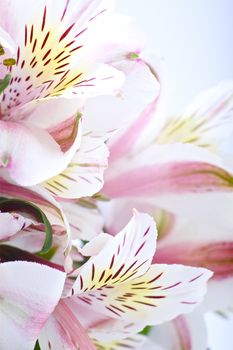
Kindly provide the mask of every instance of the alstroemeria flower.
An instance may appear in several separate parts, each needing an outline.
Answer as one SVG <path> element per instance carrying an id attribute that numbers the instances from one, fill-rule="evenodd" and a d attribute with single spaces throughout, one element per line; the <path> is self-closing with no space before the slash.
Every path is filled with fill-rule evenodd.
<path id="1" fill-rule="evenodd" d="M 5 46 L 14 45 L 16 65 L 8 67 L 11 78 L 9 85 L 1 95 L 0 110 L 1 121 L 0 130 L 0 164 L 2 176 L 9 175 L 12 180 L 23 186 L 33 185 L 51 178 L 64 170 L 74 155 L 80 144 L 80 124 L 77 128 L 77 112 L 83 108 L 83 98 L 105 94 L 118 94 L 124 80 L 124 69 L 119 65 L 115 67 L 118 62 L 130 59 L 131 52 L 140 52 L 142 45 L 140 40 L 134 41 L 128 21 L 125 17 L 111 14 L 111 2 L 93 0 L 71 1 L 40 1 L 28 11 L 24 10 L 31 6 L 30 1 L 24 0 L 23 2 L 3 1 L 2 6 L 1 27 L 0 38 Z M 69 101 L 61 96 L 72 97 Z"/>
<path id="2" fill-rule="evenodd" d="M 50 267 L 36 263 L 23 261 L 8 262 L 0 263 L 0 276 L 1 280 L 0 291 L 0 314 L 1 324 L 0 347 L 3 350 L 15 350 L 19 349 L 26 350 L 33 350 L 36 340 L 50 315 L 54 310 L 61 296 L 64 284 L 66 274 Z"/>
<path id="3" fill-rule="evenodd" d="M 146 214 L 142 214 L 135 212 L 133 217 L 126 227 L 115 237 L 109 235 L 99 236 L 85 246 L 81 252 L 92 257 L 73 274 L 74 281 L 67 281 L 66 295 L 60 302 L 40 335 L 39 340 L 42 349 L 74 349 L 79 346 L 83 349 L 94 349 L 91 340 L 108 343 L 112 339 L 127 338 L 130 334 L 135 333 L 148 325 L 160 324 L 181 314 L 192 311 L 201 301 L 206 290 L 206 283 L 213 273 L 203 268 L 195 268 L 179 265 L 151 264 L 154 255 L 156 243 L 156 230 L 154 220 Z"/>
<path id="4" fill-rule="evenodd" d="M 84 119 L 82 125 L 82 130 L 81 144 L 65 170 L 39 185 L 46 189 L 62 203 L 62 199 L 76 199 L 85 196 L 90 196 L 100 191 L 103 185 L 103 175 L 108 163 L 107 159 L 109 154 L 106 143 L 109 138 L 114 138 L 114 131 L 113 126 L 125 125 L 127 120 L 132 119 L 135 111 L 141 110 L 150 102 L 157 99 L 159 94 L 158 85 L 158 79 L 155 73 L 149 65 L 140 58 L 134 59 L 129 58 L 121 63 L 120 67 L 126 75 L 126 82 L 123 87 L 120 97 L 99 97 L 86 104 L 84 112 L 89 117 Z M 69 124 L 66 124 L 63 130 L 61 125 L 56 129 L 50 131 L 50 133 L 58 142 L 63 139 L 66 128 L 69 130 Z M 137 103 L 133 102 L 131 94 L 133 88 L 134 96 L 138 94 Z M 101 112 L 97 117 L 96 112 L 100 103 Z M 109 118 L 109 113 L 114 114 L 113 118 Z M 108 109 L 113 103 L 113 109 Z M 51 112 L 48 114 L 52 117 Z M 92 112 L 95 108 L 95 113 Z"/>
<path id="5" fill-rule="evenodd" d="M 229 215 L 232 204 L 232 174 L 223 164 L 224 155 L 221 147 L 216 145 L 227 142 L 231 139 L 230 118 L 232 111 L 232 84 L 228 83 L 219 86 L 198 99 L 203 103 L 198 106 L 194 103 L 195 108 L 187 120 L 183 117 L 176 120 L 177 128 L 173 127 L 169 134 L 173 119 L 164 126 L 161 133 L 153 133 L 150 129 L 150 135 L 145 131 L 146 137 L 137 126 L 137 121 L 126 130 L 110 148 L 112 150 L 109 169 L 106 174 L 103 192 L 111 198 L 118 198 L 109 205 L 119 212 L 125 211 L 123 223 L 127 222 L 130 215 L 130 210 L 134 206 L 147 210 L 152 214 L 160 209 L 168 211 L 168 216 L 174 215 L 174 219 L 176 215 L 180 218 L 195 221 L 197 217 L 200 224 L 224 227 L 229 231 L 232 227 L 233 223 Z M 122 145 L 127 138 L 133 135 L 134 139 L 124 156 Z M 190 135 L 186 134 L 186 139 L 183 143 L 175 141 L 182 140 L 182 134 L 180 128 L 185 126 L 190 131 Z M 196 145 L 192 133 L 199 131 L 199 146 Z M 148 126 L 147 112 L 151 113 L 150 105 L 144 115 L 144 127 Z M 111 227 L 115 219 L 108 215 L 107 221 L 107 227 Z M 220 133 L 214 138 L 219 124 L 224 133 Z M 160 140 L 156 145 L 155 140 Z M 115 226 L 115 232 L 119 229 Z M 166 144 L 161 141 L 166 140 Z M 211 224 L 209 219 L 211 214 Z M 215 150 L 210 152 L 208 149 Z M 228 141 L 226 137 L 228 133 Z"/>
<path id="6" fill-rule="evenodd" d="M 123 126 L 131 120 L 136 112 L 142 110 L 150 102 L 157 99 L 159 92 L 158 85 L 158 78 L 156 74 L 149 65 L 140 58 L 134 59 L 129 58 L 120 63 L 119 67 L 126 75 L 126 81 L 122 89 L 120 97 L 107 96 L 101 97 L 87 101 L 84 110 L 85 116 L 82 125 L 82 134 L 81 143 L 79 148 L 65 170 L 56 176 L 41 184 L 45 188 L 54 196 L 60 198 L 76 199 L 85 196 L 90 196 L 98 192 L 103 187 L 103 175 L 107 165 L 107 160 L 109 152 L 105 143 L 109 139 L 114 138 L 114 129 L 121 124 Z M 64 132 L 59 126 L 58 132 L 55 130 L 50 133 L 56 140 L 60 140 Z M 102 113 L 95 114 L 100 108 Z M 133 102 L 137 94 L 137 103 Z M 111 113 L 111 118 L 108 117 Z"/>
<path id="7" fill-rule="evenodd" d="M 232 84 L 228 83 L 215 88 L 198 100 L 205 104 L 194 104 L 195 108 L 186 120 L 184 116 L 175 119 L 177 128 L 172 124 L 173 118 L 160 128 L 161 132 L 151 129 L 155 105 L 150 105 L 138 119 L 123 132 L 110 146 L 110 165 L 106 174 L 103 192 L 111 198 L 118 198 L 119 204 L 131 199 L 131 206 L 134 201 L 144 202 L 153 207 L 159 207 L 177 215 L 189 217 L 193 220 L 198 216 L 200 221 L 209 222 L 210 212 L 216 213 L 212 218 L 218 225 L 220 218 L 225 222 L 232 195 L 232 175 L 228 168 L 222 164 L 225 157 L 221 146 L 217 147 L 217 144 L 229 143 L 231 138 L 231 126 L 230 119 L 232 111 Z M 186 139 L 182 139 L 182 127 L 186 127 L 190 132 L 189 137 L 187 132 Z M 218 124 L 224 132 L 216 136 Z M 199 132 L 198 143 L 192 132 Z M 221 201 L 221 205 L 217 207 L 216 203 Z M 126 153 L 123 152 L 126 146 Z M 159 118 L 160 114 L 155 116 Z"/>
<path id="8" fill-rule="evenodd" d="M 106 175 L 105 193 L 111 197 L 131 197 L 140 196 L 153 197 L 153 202 L 172 211 L 179 211 L 180 205 L 174 206 L 175 196 L 179 194 L 179 201 L 188 198 L 187 194 L 195 192 L 203 193 L 210 192 L 231 192 L 231 175 L 229 168 L 222 166 L 226 156 L 223 151 L 226 147 L 225 143 L 230 142 L 233 131 L 231 127 L 232 103 L 233 88 L 231 82 L 219 86 L 198 99 L 199 105 L 196 101 L 193 107 L 188 109 L 190 113 L 168 120 L 160 131 L 152 129 L 153 115 L 157 106 L 152 104 L 147 107 L 142 115 L 123 132 L 110 146 L 110 168 Z M 128 186 L 128 182 L 123 178 L 133 181 L 133 186 Z M 156 115 L 158 119 L 161 115 Z"/>
<path id="9" fill-rule="evenodd" d="M 78 3 L 74 1 L 40 1 L 29 11 L 25 10 L 30 6 L 30 1 L 24 0 L 18 4 L 13 1 L 3 1 L 2 6 L 3 14 L 1 18 L 0 25 L 14 40 L 17 54 L 16 59 L 16 66 L 11 69 L 13 80 L 3 96 L 3 105 L 5 112 L 5 119 L 11 118 L 18 120 L 17 116 L 12 114 L 14 110 L 33 100 L 55 96 L 71 94 L 86 95 L 94 95 L 105 92 L 112 92 L 117 90 L 122 82 L 123 74 L 105 63 L 114 62 L 120 43 L 113 42 L 107 56 L 103 56 L 102 49 L 109 41 L 108 34 L 103 35 L 107 29 L 112 30 L 112 26 L 120 25 L 124 18 L 110 14 L 111 2 L 91 0 L 83 0 Z M 122 57 L 126 54 L 127 48 L 122 53 Z M 101 32 L 102 38 L 97 37 Z M 96 39 L 100 39 L 99 43 Z"/>
<path id="10" fill-rule="evenodd" d="M 65 170 L 40 185 L 50 192 L 62 206 L 69 219 L 72 231 L 74 232 L 73 239 L 80 238 L 85 240 L 89 239 L 101 231 L 103 224 L 103 220 L 98 212 L 85 211 L 85 218 L 84 215 L 84 209 L 73 200 L 81 197 L 95 194 L 103 187 L 103 174 L 107 166 L 108 150 L 105 143 L 113 133 L 113 130 L 108 130 L 111 125 L 107 117 L 108 105 L 108 98 L 104 97 L 106 102 L 102 109 L 104 113 L 102 126 L 95 125 L 95 128 L 103 131 L 96 132 L 92 131 L 90 120 L 95 124 L 96 122 L 90 109 L 90 105 L 94 106 L 98 99 L 93 103 L 89 103 L 87 110 L 90 114 L 90 118 L 84 119 L 81 143 L 79 148 Z M 130 110 L 130 106 L 132 102 L 130 98 L 130 90 L 134 85 L 134 90 L 138 95 L 143 97 L 137 99 L 137 108 L 143 109 L 146 104 L 152 100 L 157 98 L 158 90 L 157 78 L 150 67 L 139 58 L 137 59 L 129 59 L 121 64 L 127 76 L 126 83 L 122 92 L 123 94 L 120 100 L 117 97 L 111 98 L 116 107 L 119 103 L 118 113 Z M 72 124 L 72 120 L 71 123 L 62 123 L 56 128 L 50 130 L 50 134 L 63 146 L 64 135 Z M 83 229 L 89 221 L 89 217 L 95 220 L 96 224 L 88 228 L 88 231 Z M 41 113 L 46 115 L 52 118 L 52 109 L 47 110 L 40 107 Z M 63 98 L 59 102 L 62 108 Z M 143 84 L 138 84 L 142 78 Z M 68 202 L 63 199 L 73 199 Z M 117 114 L 115 107 L 113 111 Z M 133 113 L 130 111 L 131 117 Z"/>
<path id="11" fill-rule="evenodd" d="M 151 214 L 158 224 L 159 236 L 157 253 L 154 258 L 154 262 L 161 263 L 179 263 L 187 265 L 206 267 L 214 271 L 214 276 L 208 284 L 208 297 L 203 305 L 202 310 L 214 310 L 224 308 L 232 302 L 233 269 L 232 260 L 232 231 L 233 223 L 231 214 L 232 202 L 232 174 L 229 169 L 231 165 L 229 155 L 232 150 L 228 147 L 232 141 L 232 83 L 228 82 L 221 84 L 198 98 L 185 113 L 178 117 L 168 119 L 164 125 L 153 132 L 152 125 L 155 105 L 150 105 L 140 117 L 127 129 L 120 136 L 110 147 L 111 156 L 109 169 L 106 173 L 105 184 L 103 191 L 112 200 L 100 205 L 105 218 L 105 227 L 114 235 L 120 227 L 128 221 L 133 207 Z M 219 298 L 220 289 L 223 297 Z M 158 119 L 160 114 L 155 115 Z"/>

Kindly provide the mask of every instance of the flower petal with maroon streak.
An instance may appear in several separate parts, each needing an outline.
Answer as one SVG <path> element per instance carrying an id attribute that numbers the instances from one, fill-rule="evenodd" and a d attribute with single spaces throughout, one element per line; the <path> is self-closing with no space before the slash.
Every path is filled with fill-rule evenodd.
<path id="1" fill-rule="evenodd" d="M 197 96 L 188 108 L 183 113 L 176 117 L 169 118 L 157 137 L 156 138 L 156 143 L 162 144 L 167 143 L 174 143 L 178 142 L 187 143 L 191 143 L 201 147 L 209 149 L 214 152 L 219 153 L 221 144 L 232 134 L 233 130 L 232 126 L 233 108 L 233 81 L 225 81 Z"/>
<path id="2" fill-rule="evenodd" d="M 104 315 L 130 323 L 134 323 L 129 328 L 137 332 L 146 326 L 161 323 L 173 318 L 180 314 L 190 312 L 202 299 L 206 291 L 206 281 L 212 276 L 211 272 L 205 269 L 187 267 L 180 265 L 153 265 L 149 267 L 151 263 L 151 255 L 155 249 L 156 233 L 153 219 L 145 214 L 140 214 L 136 212 L 133 218 L 125 228 L 117 235 L 106 243 L 103 249 L 95 256 L 90 258 L 81 268 L 70 294 L 88 308 L 93 308 Z"/>
<path id="3" fill-rule="evenodd" d="M 103 136 L 94 133 L 94 132 L 90 132 L 83 135 L 81 140 L 81 144 L 79 149 L 76 153 L 67 167 L 63 172 L 43 183 L 43 187 L 53 195 L 63 198 L 78 198 L 92 195 L 98 192 L 103 186 L 103 177 L 104 171 L 107 167 L 108 150 L 105 142 L 108 137 L 107 135 Z"/>
<path id="4" fill-rule="evenodd" d="M 9 33 L 16 43 L 17 47 L 16 65 L 11 69 L 12 79 L 8 88 L 3 96 L 2 105 L 5 120 L 18 118 L 14 112 L 22 105 L 33 100 L 50 97 L 58 96 L 66 94 L 73 97 L 76 93 L 79 97 L 102 94 L 107 92 L 116 94 L 124 80 L 124 74 L 113 67 L 106 65 L 104 60 L 99 59 L 99 53 L 103 48 L 103 44 L 99 44 L 98 36 L 93 42 L 93 33 L 98 27 L 105 26 L 104 18 L 109 16 L 110 2 L 97 0 L 93 1 L 89 0 L 78 2 L 74 0 L 66 1 L 52 1 L 48 2 L 44 0 L 38 1 L 31 11 L 24 10 L 32 5 L 29 0 L 23 0 L 19 3 L 14 1 L 7 1 L 3 0 L 2 7 L 4 9 L 0 21 L 0 25 Z M 115 50 L 111 50 L 113 59 L 115 55 Z"/>

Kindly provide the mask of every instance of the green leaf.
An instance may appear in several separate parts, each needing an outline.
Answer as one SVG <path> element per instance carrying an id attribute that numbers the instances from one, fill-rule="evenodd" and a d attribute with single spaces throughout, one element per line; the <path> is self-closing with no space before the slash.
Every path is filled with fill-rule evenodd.
<path id="1" fill-rule="evenodd" d="M 150 332 L 152 327 L 151 326 L 147 326 L 140 332 L 139 333 L 139 334 L 147 336 Z"/>
<path id="2" fill-rule="evenodd" d="M 133 52 L 129 53 L 129 58 L 133 60 L 134 59 L 138 59 L 139 58 L 139 54 L 135 53 L 136 52 Z"/>
<path id="3" fill-rule="evenodd" d="M 11 79 L 11 75 L 9 74 L 8 74 L 2 79 L 0 79 L 0 94 L 6 89 L 9 84 Z"/>
<path id="4" fill-rule="evenodd" d="M 34 350 L 41 350 L 40 346 L 38 341 L 37 340 L 34 348 Z"/>
<path id="5" fill-rule="evenodd" d="M 0 210 L 1 212 L 14 211 L 22 211 L 27 212 L 35 217 L 38 221 L 39 222 L 45 225 L 45 240 L 41 251 L 40 254 L 47 254 L 50 250 L 52 246 L 52 227 L 47 217 L 41 209 L 34 204 L 30 202 L 19 199 L 11 199 L 3 197 L 0 197 Z"/>
<path id="6" fill-rule="evenodd" d="M 44 252 L 45 253 L 41 252 L 35 253 L 37 256 L 50 261 L 53 257 L 57 251 L 58 249 L 58 247 L 54 246 L 55 247 L 51 247 L 50 250 L 49 249 L 46 253 Z"/>

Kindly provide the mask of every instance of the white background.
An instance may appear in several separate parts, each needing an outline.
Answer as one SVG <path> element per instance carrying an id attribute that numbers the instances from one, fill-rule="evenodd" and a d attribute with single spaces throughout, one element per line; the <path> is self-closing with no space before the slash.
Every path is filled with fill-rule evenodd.
<path id="1" fill-rule="evenodd" d="M 156 54 L 163 62 L 163 76 L 166 81 L 167 101 L 167 110 L 169 114 L 180 111 L 189 103 L 195 95 L 225 79 L 233 78 L 233 0 L 117 0 L 116 4 L 119 11 L 133 17 L 136 25 L 144 31 L 148 39 L 148 49 Z M 233 317 L 230 322 L 215 316 L 207 315 L 209 339 L 209 346 L 211 350 L 233 350 Z"/>

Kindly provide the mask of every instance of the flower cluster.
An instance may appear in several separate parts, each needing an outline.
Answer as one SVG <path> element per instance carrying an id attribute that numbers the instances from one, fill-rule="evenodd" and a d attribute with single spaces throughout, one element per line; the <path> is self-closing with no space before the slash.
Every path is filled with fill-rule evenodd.
<path id="1" fill-rule="evenodd" d="M 230 288 L 233 282 L 233 260 L 232 218 L 229 214 L 232 198 L 233 181 L 230 142 L 233 131 L 233 82 L 225 82 L 197 98 L 185 112 L 178 116 L 167 118 L 162 114 L 163 96 L 163 83 L 157 70 L 143 54 L 144 44 L 141 34 L 135 30 L 127 17 L 114 13 L 111 0 L 39 0 L 32 4 L 29 0 L 1 0 L 0 37 L 0 313 L 1 326 L 0 350 L 104 350 L 141 349 L 145 346 L 155 350 L 206 350 L 206 344 L 202 316 L 204 311 L 223 309 L 231 305 Z M 220 298 L 215 291 L 223 285 Z M 200 306 L 207 289 L 208 280 L 208 296 Z"/>

